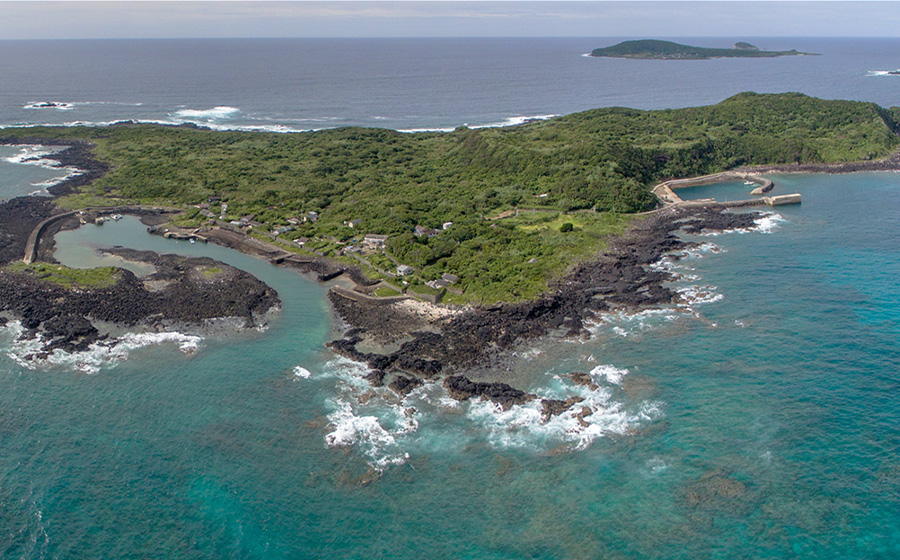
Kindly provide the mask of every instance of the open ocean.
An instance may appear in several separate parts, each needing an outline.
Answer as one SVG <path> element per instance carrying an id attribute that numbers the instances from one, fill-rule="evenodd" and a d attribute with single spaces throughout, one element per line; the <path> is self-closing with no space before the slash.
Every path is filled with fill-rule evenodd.
<path id="1" fill-rule="evenodd" d="M 569 414 L 541 424 L 539 405 L 525 405 L 503 412 L 484 402 L 453 402 L 439 385 L 425 385 L 400 405 L 387 389 L 370 389 L 359 365 L 333 355 L 323 345 L 337 331 L 322 284 L 228 249 L 151 237 L 134 218 L 59 234 L 57 259 L 74 267 L 110 263 L 93 250 L 105 244 L 210 256 L 252 272 L 280 292 L 284 307 L 267 328 L 229 336 L 133 335 L 117 350 L 62 355 L 38 364 L 22 360 L 29 348 L 13 343 L 18 324 L 0 328 L 0 558 L 437 558 L 516 559 L 897 558 L 900 547 L 900 173 L 774 176 L 779 193 L 801 192 L 804 204 L 771 212 L 750 231 L 695 238 L 702 244 L 679 260 L 665 259 L 656 265 L 677 271 L 684 304 L 638 314 L 607 316 L 587 341 L 546 340 L 519 351 L 510 384 L 547 396 L 581 393 L 594 411 L 586 428 Z M 585 58 L 581 54 L 619 39 L 276 40 L 0 42 L 0 125 L 103 123 L 129 119 L 243 129 L 292 131 L 346 125 L 379 126 L 408 130 L 497 125 L 602 106 L 661 108 L 713 103 L 742 91 L 803 93 L 900 105 L 900 77 L 883 74 L 900 66 L 900 39 L 771 39 L 682 39 L 709 47 L 747 40 L 763 48 L 809 50 L 823 55 L 765 60 L 637 61 Z M 31 152 L 9 147 L 0 150 L 0 198 L 39 192 L 67 172 L 23 161 Z M 566 372 L 589 371 L 598 388 L 574 387 Z M 724 184 L 693 195 L 713 197 L 740 187 Z M 358 483 L 374 471 L 382 475 L 369 485 Z"/>

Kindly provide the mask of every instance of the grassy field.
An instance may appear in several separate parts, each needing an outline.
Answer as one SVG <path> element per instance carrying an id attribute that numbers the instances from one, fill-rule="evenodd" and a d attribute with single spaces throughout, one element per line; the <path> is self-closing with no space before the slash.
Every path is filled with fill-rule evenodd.
<path id="1" fill-rule="evenodd" d="M 121 275 L 121 270 L 113 267 L 106 267 L 87 269 L 76 269 L 57 264 L 45 263 L 40 262 L 29 264 L 22 262 L 17 262 L 7 265 L 4 269 L 11 272 L 24 273 L 41 280 L 67 288 L 104 288 L 112 286 L 117 283 Z"/>

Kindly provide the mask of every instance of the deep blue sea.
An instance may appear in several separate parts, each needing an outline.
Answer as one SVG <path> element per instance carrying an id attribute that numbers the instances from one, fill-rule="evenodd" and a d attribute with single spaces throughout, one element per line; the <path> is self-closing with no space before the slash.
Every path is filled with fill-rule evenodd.
<path id="1" fill-rule="evenodd" d="M 27 346 L 13 342 L 18 324 L 0 329 L 0 558 L 376 558 L 569 559 L 896 558 L 900 546 L 900 173 L 775 176 L 778 192 L 801 192 L 804 203 L 770 212 L 753 230 L 695 237 L 697 248 L 654 265 L 676 271 L 681 304 L 634 315 L 609 315 L 592 327 L 589 341 L 545 340 L 520 350 L 508 382 L 545 396 L 582 395 L 592 412 L 583 427 L 571 413 L 542 424 L 538 405 L 500 411 L 485 402 L 456 403 L 437 385 L 425 385 L 403 402 L 359 378 L 365 368 L 330 354 L 323 344 L 338 331 L 320 283 L 225 248 L 154 238 L 133 218 L 59 234 L 56 258 L 74 267 L 121 263 L 94 250 L 110 244 L 214 257 L 252 272 L 278 290 L 284 305 L 264 329 L 229 335 L 131 333 L 119 347 L 29 363 Z M 581 54 L 617 39 L 0 42 L 0 125 L 140 120 L 288 130 L 348 125 L 383 126 L 407 130 L 490 125 L 608 105 L 657 108 L 716 102 L 740 91 L 790 91 L 900 105 L 900 78 L 875 73 L 900 67 L 900 39 L 748 39 L 762 48 L 820 52 L 822 56 L 765 60 L 631 61 L 584 58 Z M 31 194 L 68 172 L 25 161 L 42 150 L 0 152 L 0 198 Z M 565 373 L 587 371 L 598 386 L 576 387 Z M 742 185 L 726 185 L 693 195 L 725 197 Z M 63 104 L 62 108 L 26 108 L 44 102 Z M 716 47 L 720 40 L 684 39 Z"/>

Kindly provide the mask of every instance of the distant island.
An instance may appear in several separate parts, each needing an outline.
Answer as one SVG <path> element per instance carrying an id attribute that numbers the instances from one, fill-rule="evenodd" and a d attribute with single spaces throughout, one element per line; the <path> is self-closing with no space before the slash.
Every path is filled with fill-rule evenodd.
<path id="1" fill-rule="evenodd" d="M 787 51 L 767 51 L 745 42 L 737 42 L 733 48 L 710 48 L 685 45 L 669 41 L 657 40 L 635 40 L 625 41 L 613 46 L 594 49 L 589 56 L 596 57 L 631 58 L 635 59 L 690 60 L 699 60 L 715 58 L 767 58 L 784 56 L 807 55 L 814 54 L 800 52 L 794 49 Z"/>

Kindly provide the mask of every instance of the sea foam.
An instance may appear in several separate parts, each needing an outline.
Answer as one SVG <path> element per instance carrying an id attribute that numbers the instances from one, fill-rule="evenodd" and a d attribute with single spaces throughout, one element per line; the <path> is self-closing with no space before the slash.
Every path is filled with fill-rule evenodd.
<path id="1" fill-rule="evenodd" d="M 174 112 L 172 116 L 181 119 L 208 119 L 213 120 L 231 118 L 240 112 L 239 108 L 227 106 L 218 106 L 211 109 L 184 109 Z"/>
<path id="2" fill-rule="evenodd" d="M 93 375 L 106 367 L 113 367 L 118 363 L 127 359 L 130 351 L 152 345 L 176 344 L 183 353 L 190 354 L 197 351 L 201 341 L 201 337 L 175 332 L 151 333 L 128 333 L 112 341 L 100 341 L 90 345 L 87 350 L 80 352 L 69 352 L 57 349 L 45 356 L 39 356 L 44 350 L 48 341 L 41 335 L 29 339 L 19 340 L 25 330 L 19 321 L 12 321 L 4 328 L 16 339 L 5 354 L 22 367 L 32 370 L 45 367 L 56 366 Z"/>
<path id="3" fill-rule="evenodd" d="M 37 102 L 29 102 L 21 108 L 30 110 L 35 109 L 52 109 L 64 111 L 68 111 L 74 108 L 73 104 L 61 102 L 52 102 L 41 101 Z"/>
<path id="4" fill-rule="evenodd" d="M 754 226 L 747 228 L 734 228 L 721 231 L 704 232 L 697 235 L 707 237 L 714 237 L 725 234 L 737 233 L 741 234 L 752 233 L 765 233 L 770 234 L 780 229 L 782 223 L 788 222 L 782 215 L 776 212 L 763 212 L 761 216 L 754 220 Z"/>
<path id="5" fill-rule="evenodd" d="M 611 365 L 600 365 L 591 370 L 590 376 L 595 386 L 576 385 L 566 377 L 555 375 L 546 386 L 535 389 L 535 393 L 544 398 L 561 399 L 576 395 L 583 399 L 565 412 L 545 420 L 540 399 L 505 409 L 489 401 L 472 401 L 469 405 L 467 416 L 482 428 L 489 443 L 499 448 L 521 448 L 542 451 L 567 447 L 571 450 L 583 450 L 599 438 L 615 435 L 623 436 L 633 433 L 648 422 L 656 421 L 663 416 L 662 403 L 645 401 L 629 405 L 616 399 L 617 387 L 628 371 Z"/>
<path id="6" fill-rule="evenodd" d="M 365 364 L 338 357 L 328 363 L 316 380 L 333 380 L 333 395 L 326 400 L 328 427 L 323 440 L 328 447 L 353 447 L 367 463 L 378 472 L 409 461 L 413 452 L 429 449 L 444 451 L 482 442 L 500 448 L 521 448 L 542 452 L 552 449 L 582 450 L 597 439 L 609 435 L 626 435 L 663 416 L 661 403 L 653 402 L 626 403 L 619 397 L 623 380 L 629 370 L 607 364 L 597 365 L 589 372 L 591 383 L 579 386 L 568 377 L 547 373 L 543 382 L 530 389 L 539 399 L 504 409 L 493 402 L 476 399 L 461 402 L 452 398 L 440 382 L 426 382 L 402 399 L 387 387 L 372 387 L 363 376 L 369 371 Z M 544 419 L 541 398 L 563 399 L 579 395 L 583 400 L 559 415 Z M 305 377 L 305 369 L 298 367 L 293 371 L 300 377 Z"/>

